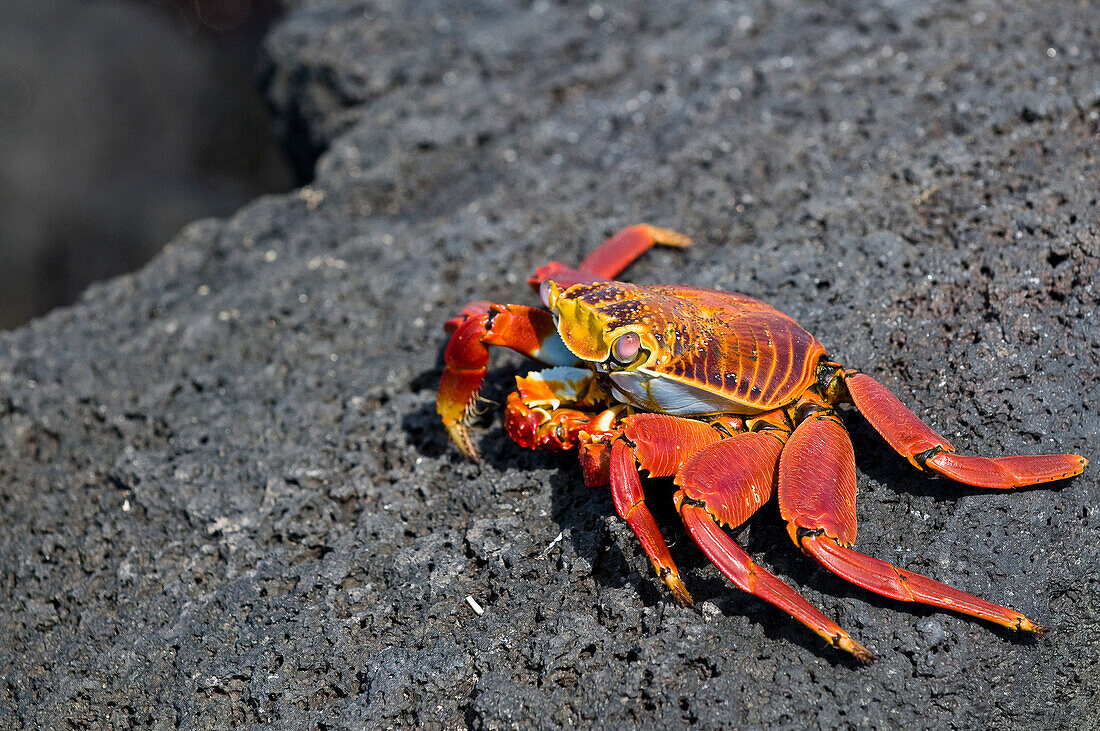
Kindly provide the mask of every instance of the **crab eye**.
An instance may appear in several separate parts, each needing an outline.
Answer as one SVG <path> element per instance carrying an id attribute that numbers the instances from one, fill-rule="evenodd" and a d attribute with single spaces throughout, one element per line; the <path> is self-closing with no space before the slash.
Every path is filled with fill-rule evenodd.
<path id="1" fill-rule="evenodd" d="M 539 291 L 539 296 L 544 306 L 549 307 L 550 305 L 549 298 L 550 300 L 551 286 L 549 280 L 545 280 L 540 284 Z"/>
<path id="2" fill-rule="evenodd" d="M 633 332 L 628 332 L 618 338 L 615 343 L 613 349 L 613 354 L 616 360 L 622 363 L 629 363 L 638 353 L 640 346 L 640 338 L 638 334 Z"/>

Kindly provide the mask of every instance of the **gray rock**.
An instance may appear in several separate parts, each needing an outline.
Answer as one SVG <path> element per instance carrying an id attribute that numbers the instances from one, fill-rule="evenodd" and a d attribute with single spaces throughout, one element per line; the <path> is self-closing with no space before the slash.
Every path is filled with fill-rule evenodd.
<path id="1" fill-rule="evenodd" d="M 908 467 L 854 414 L 849 419 L 859 466 L 860 549 L 1018 609 L 1053 628 L 1037 641 L 980 622 L 878 598 L 821 571 L 790 544 L 773 508 L 764 508 L 739 537 L 748 550 L 878 653 L 876 665 L 857 667 L 785 615 L 731 587 L 690 544 L 658 482 L 649 495 L 695 597 L 718 611 L 696 612 L 673 605 L 605 491 L 585 490 L 572 458 L 524 451 L 507 441 L 495 414 L 475 436 L 485 461 L 475 467 L 451 449 L 433 411 L 446 319 L 470 299 L 533 302 L 522 281 L 539 262 L 577 260 L 619 226 L 643 219 L 684 230 L 698 241 L 691 251 L 653 251 L 627 272 L 636 282 L 680 281 L 763 296 L 817 333 L 837 359 L 872 373 L 965 450 L 980 453 L 1076 451 L 1094 457 L 1100 418 L 1097 203 L 1100 18 L 1085 5 L 965 2 L 817 5 L 751 2 L 602 5 L 302 1 L 269 40 L 268 92 L 291 135 L 321 151 L 314 184 L 291 195 L 259 199 L 228 220 L 193 223 L 144 271 L 91 288 L 79 304 L 0 337 L 0 513 L 4 535 L 0 709 L 3 724 L 222 728 L 254 723 L 281 728 L 655 726 L 694 724 L 707 728 L 1096 726 L 1098 601 L 1095 468 L 1068 484 L 997 494 L 925 478 Z M 521 361 L 501 353 L 491 369 L 487 396 L 501 401 Z M 929 616 L 946 635 L 929 649 Z"/>

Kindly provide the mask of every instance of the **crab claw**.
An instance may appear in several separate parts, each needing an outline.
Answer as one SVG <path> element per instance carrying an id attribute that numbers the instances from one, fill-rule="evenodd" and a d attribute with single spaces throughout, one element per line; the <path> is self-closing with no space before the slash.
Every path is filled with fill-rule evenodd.
<path id="1" fill-rule="evenodd" d="M 467 318 L 455 331 L 445 354 L 445 367 L 442 375 L 437 398 L 437 410 L 451 439 L 465 455 L 476 462 L 478 458 L 465 424 L 472 411 L 487 370 L 488 352 L 483 344 L 488 314 Z"/>
<path id="2" fill-rule="evenodd" d="M 550 312 L 521 305 L 502 305 L 475 303 L 466 308 L 461 315 L 448 323 L 448 329 L 454 329 L 444 357 L 444 367 L 437 398 L 437 411 L 453 441 L 465 455 L 476 462 L 478 458 L 467 428 L 466 423 L 477 402 L 477 397 L 486 374 L 489 360 L 488 346 L 504 346 L 543 363 L 551 365 L 575 364 L 576 358 L 565 347 L 557 333 Z"/>

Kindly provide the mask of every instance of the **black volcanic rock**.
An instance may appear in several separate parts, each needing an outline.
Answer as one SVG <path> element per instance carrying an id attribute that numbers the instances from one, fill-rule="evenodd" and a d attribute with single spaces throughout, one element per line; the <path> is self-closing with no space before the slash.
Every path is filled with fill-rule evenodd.
<path id="1" fill-rule="evenodd" d="M 193 223 L 144 271 L 91 288 L 79 304 L 0 337 L 0 561 L 0 725 L 221 728 L 504 727 L 973 728 L 1097 726 L 1100 638 L 1096 466 L 1068 484 L 994 493 L 926 478 L 897 457 L 856 414 L 848 415 L 859 467 L 860 549 L 1018 609 L 1053 629 L 1038 641 L 951 614 L 881 599 L 823 572 L 791 546 L 774 507 L 765 507 L 738 536 L 745 548 L 880 655 L 874 666 L 856 666 L 791 619 L 727 584 L 678 527 L 665 482 L 654 482 L 648 493 L 701 610 L 672 603 L 604 490 L 585 490 L 573 458 L 525 451 L 507 441 L 496 413 L 475 436 L 485 461 L 475 467 L 450 447 L 433 411 L 446 319 L 470 299 L 534 302 L 522 280 L 547 260 L 576 261 L 619 227 L 642 219 L 686 231 L 698 244 L 686 252 L 655 250 L 628 271 L 631 280 L 703 284 L 763 297 L 815 332 L 836 359 L 874 374 L 965 451 L 988 454 L 1070 451 L 1096 458 L 1100 418 L 1099 229 L 1100 17 L 1085 3 L 639 3 L 620 5 L 301 1 L 268 41 L 267 89 L 288 141 L 317 162 L 315 183 L 291 195 L 259 199 L 228 220 Z M 501 402 L 521 359 L 499 354 L 485 395 Z"/>

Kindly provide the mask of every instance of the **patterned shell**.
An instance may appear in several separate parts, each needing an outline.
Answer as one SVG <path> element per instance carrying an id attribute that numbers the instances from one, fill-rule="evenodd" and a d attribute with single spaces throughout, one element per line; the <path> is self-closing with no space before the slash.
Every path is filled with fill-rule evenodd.
<path id="1" fill-rule="evenodd" d="M 558 317 L 558 330 L 567 346 L 578 356 L 593 363 L 607 360 L 616 339 L 626 332 L 637 332 L 650 356 L 638 370 L 714 393 L 751 412 L 772 409 L 794 402 L 815 380 L 815 365 L 826 352 L 823 345 L 788 316 L 760 301 L 743 295 L 693 287 L 669 285 L 645 286 L 619 282 L 579 284 L 556 294 L 552 307 Z"/>

